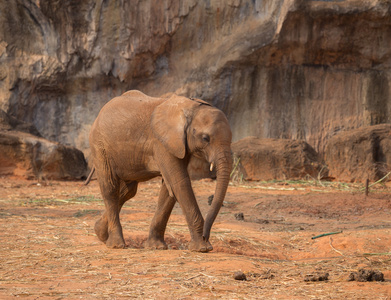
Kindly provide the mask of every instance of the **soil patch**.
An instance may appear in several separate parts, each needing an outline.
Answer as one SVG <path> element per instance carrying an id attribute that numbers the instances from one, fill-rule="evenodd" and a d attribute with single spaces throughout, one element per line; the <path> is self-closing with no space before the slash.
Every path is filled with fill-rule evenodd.
<path id="1" fill-rule="evenodd" d="M 96 180 L 84 187 L 81 182 L 50 181 L 45 185 L 32 181 L 2 178 L 0 182 L 0 237 L 2 244 L 0 251 L 0 299 L 23 297 L 27 299 L 105 299 L 109 298 L 172 299 L 312 299 L 384 299 L 391 297 L 391 187 L 387 185 L 373 186 L 367 198 L 362 190 L 363 185 L 339 183 L 300 182 L 246 183 L 230 186 L 224 205 L 212 229 L 211 240 L 214 250 L 206 254 L 189 252 L 187 248 L 190 238 L 185 219 L 178 204 L 174 209 L 168 225 L 166 236 L 169 251 L 150 251 L 143 247 L 156 206 L 160 184 L 159 179 L 141 184 L 138 194 L 124 205 L 121 217 L 127 248 L 122 250 L 107 249 L 95 236 L 93 228 L 95 222 L 104 208 Z M 208 198 L 214 190 L 214 181 L 202 180 L 192 183 L 203 214 L 208 210 Z M 362 270 L 374 270 L 383 274 L 384 281 L 348 281 L 350 274 L 359 274 Z M 234 280 L 236 272 L 247 280 Z M 337 232 L 312 239 L 316 235 Z"/>

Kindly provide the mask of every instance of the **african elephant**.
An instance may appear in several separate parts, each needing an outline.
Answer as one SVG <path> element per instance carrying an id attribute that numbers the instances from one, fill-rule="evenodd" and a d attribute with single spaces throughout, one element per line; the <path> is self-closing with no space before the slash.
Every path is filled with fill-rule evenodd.
<path id="1" fill-rule="evenodd" d="M 149 236 L 145 244 L 148 248 L 168 249 L 163 239 L 168 219 L 177 200 L 186 218 L 191 238 L 189 249 L 193 251 L 207 252 L 213 249 L 209 241 L 210 230 L 222 204 L 227 190 L 232 164 L 230 144 L 232 136 L 229 124 L 223 112 L 203 101 L 174 95 L 167 99 L 150 97 L 138 91 L 133 90 L 127 92 L 104 105 L 92 126 L 89 138 L 93 163 L 106 209 L 95 225 L 95 231 L 99 239 L 110 248 L 124 248 L 125 244 L 119 214 L 124 203 L 136 194 L 138 183 L 149 180 L 157 176 L 162 176 L 162 184 L 158 200 L 157 209 L 150 226 Z M 217 176 L 214 200 L 207 214 L 205 221 L 198 206 L 192 189 L 187 167 L 191 155 L 204 159 L 211 164 L 211 170 L 215 165 Z"/>

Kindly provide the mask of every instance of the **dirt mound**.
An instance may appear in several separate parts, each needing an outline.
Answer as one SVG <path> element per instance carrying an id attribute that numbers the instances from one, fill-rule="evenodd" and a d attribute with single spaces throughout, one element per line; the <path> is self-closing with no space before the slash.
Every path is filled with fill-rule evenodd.
<path id="1" fill-rule="evenodd" d="M 373 180 L 377 180 L 385 176 L 391 169 L 391 124 L 381 124 L 373 126 L 366 127 L 340 133 L 329 140 L 325 152 L 325 161 L 329 169 L 329 175 L 336 178 L 341 181 L 362 182 L 368 179 Z"/>
<path id="2" fill-rule="evenodd" d="M 237 159 L 239 173 L 243 173 L 243 179 L 248 180 L 262 180 L 302 178 L 309 176 L 316 178 L 327 175 L 327 171 L 322 164 L 319 156 L 315 150 L 308 144 L 304 141 L 283 139 L 262 139 L 254 137 L 247 137 L 232 144 L 232 149 Z"/>
<path id="3" fill-rule="evenodd" d="M 352 272 L 349 276 L 348 281 L 357 281 L 361 282 L 374 281 L 384 281 L 384 275 L 383 273 L 379 271 L 373 270 L 360 269 L 358 272 Z"/>
<path id="4" fill-rule="evenodd" d="M 21 122 L 9 116 L 0 110 L 0 176 L 9 175 L 17 176 L 26 178 L 51 179 L 80 179 L 85 176 L 87 169 L 87 165 L 83 153 L 76 148 L 67 146 L 47 140 L 34 134 L 39 134 L 34 126 Z"/>

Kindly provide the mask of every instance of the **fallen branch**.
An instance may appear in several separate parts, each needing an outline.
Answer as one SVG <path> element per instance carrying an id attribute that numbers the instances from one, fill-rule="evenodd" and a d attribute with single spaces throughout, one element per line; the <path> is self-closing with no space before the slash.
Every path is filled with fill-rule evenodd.
<path id="1" fill-rule="evenodd" d="M 190 277 L 184 280 L 186 281 L 191 280 L 198 277 L 203 276 L 211 278 L 214 278 L 214 276 L 208 275 L 200 272 L 200 273 L 194 276 Z"/>
<path id="2" fill-rule="evenodd" d="M 202 274 L 198 274 L 198 275 L 193 276 L 186 279 L 184 280 L 186 281 L 191 280 L 198 277 L 202 276 Z"/>

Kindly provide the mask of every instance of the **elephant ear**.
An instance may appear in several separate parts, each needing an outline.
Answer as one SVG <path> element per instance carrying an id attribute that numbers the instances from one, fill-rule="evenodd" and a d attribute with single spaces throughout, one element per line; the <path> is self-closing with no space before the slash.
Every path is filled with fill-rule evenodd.
<path id="1" fill-rule="evenodd" d="M 151 127 L 154 135 L 168 150 L 173 155 L 181 159 L 185 158 L 186 150 L 186 131 L 187 127 L 190 123 L 194 113 L 195 108 L 201 105 L 199 102 L 193 101 L 184 97 L 174 95 L 168 99 L 154 109 L 151 119 Z"/>

